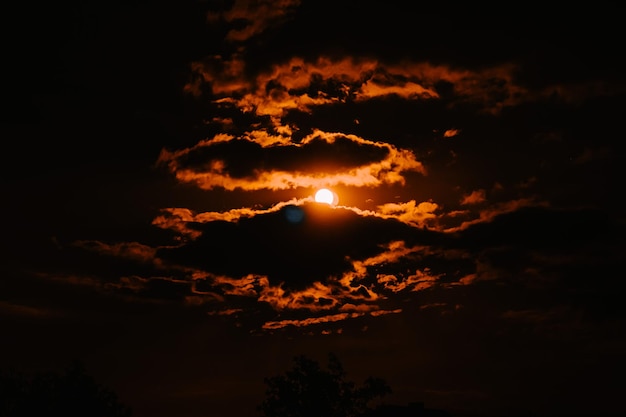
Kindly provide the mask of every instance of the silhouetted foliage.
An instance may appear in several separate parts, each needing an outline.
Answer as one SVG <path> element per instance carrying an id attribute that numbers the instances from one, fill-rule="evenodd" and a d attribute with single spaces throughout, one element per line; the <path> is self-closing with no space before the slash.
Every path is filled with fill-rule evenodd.
<path id="1" fill-rule="evenodd" d="M 383 379 L 371 377 L 367 378 L 362 386 L 357 386 L 354 382 L 346 380 L 346 374 L 338 358 L 330 353 L 327 368 L 323 369 L 318 362 L 302 355 L 294 357 L 294 367 L 282 375 L 265 378 L 265 383 L 267 387 L 265 399 L 259 407 L 264 417 L 353 417 L 361 415 L 371 409 L 369 403 L 375 399 L 391 393 L 391 389 Z"/>
<path id="2" fill-rule="evenodd" d="M 0 373 L 0 417 L 40 417 L 49 416 L 72 417 L 128 417 L 132 414 L 130 408 L 119 402 L 115 393 L 95 382 L 93 378 L 87 375 L 81 363 L 75 362 L 62 373 L 48 372 L 29 375 L 13 372 L 6 372 Z"/>

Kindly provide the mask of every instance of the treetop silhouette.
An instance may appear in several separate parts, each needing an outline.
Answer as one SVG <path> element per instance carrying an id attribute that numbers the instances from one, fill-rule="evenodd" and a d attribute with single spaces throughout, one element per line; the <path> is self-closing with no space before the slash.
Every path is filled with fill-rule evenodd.
<path id="1" fill-rule="evenodd" d="M 109 389 L 102 386 L 86 373 L 81 363 L 75 361 L 63 373 L 47 372 L 30 375 L 14 372 L 0 372 L 0 417 L 33 417 L 37 416 L 90 417 L 131 417 L 131 409 L 119 401 L 115 393 Z"/>
<path id="2" fill-rule="evenodd" d="M 360 387 L 354 382 L 346 379 L 346 374 L 341 363 L 337 357 L 331 353 L 328 357 L 328 364 L 325 370 L 317 361 L 303 355 L 295 356 L 293 360 L 293 368 L 280 375 L 265 378 L 264 381 L 267 386 L 265 399 L 258 408 L 264 417 L 354 417 L 362 415 L 371 410 L 370 403 L 376 399 L 391 393 L 391 389 L 383 379 L 372 377 L 368 377 Z"/>

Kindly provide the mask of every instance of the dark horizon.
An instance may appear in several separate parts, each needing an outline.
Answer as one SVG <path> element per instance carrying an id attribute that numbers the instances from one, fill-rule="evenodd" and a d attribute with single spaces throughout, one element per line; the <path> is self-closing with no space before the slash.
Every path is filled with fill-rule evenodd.
<path id="1" fill-rule="evenodd" d="M 41 369 L 29 372 L 18 371 L 12 368 L 0 370 L 0 387 L 4 398 L 0 406 L 0 414 L 5 415 L 33 415 L 43 413 L 61 413 L 65 415 L 82 415 L 86 413 L 96 413 L 113 417 L 133 416 L 133 409 L 111 388 L 94 379 L 80 360 L 74 360 L 62 369 Z M 595 411 L 571 412 L 563 412 L 537 413 L 519 406 L 514 412 L 502 409 L 483 412 L 440 408 L 433 408 L 422 401 L 413 400 L 401 403 L 386 400 L 394 390 L 387 385 L 390 390 L 377 398 L 372 397 L 367 403 L 368 410 L 356 415 L 364 417 L 590 417 L 618 417 L 623 413 Z M 329 363 L 314 359 L 301 355 L 295 355 L 290 367 L 264 378 L 265 391 L 255 408 L 257 412 L 249 415 L 260 415 L 263 403 L 269 399 L 269 380 L 293 375 L 297 358 L 301 357 L 318 364 L 323 372 L 328 372 Z M 354 381 L 347 372 L 341 379 L 357 388 L 364 387 L 364 381 Z M 386 384 L 385 379 L 373 376 L 367 378 L 375 378 Z M 309 393 L 302 391 L 303 395 L 315 395 L 313 391 Z M 291 401 L 285 398 L 280 401 Z"/>

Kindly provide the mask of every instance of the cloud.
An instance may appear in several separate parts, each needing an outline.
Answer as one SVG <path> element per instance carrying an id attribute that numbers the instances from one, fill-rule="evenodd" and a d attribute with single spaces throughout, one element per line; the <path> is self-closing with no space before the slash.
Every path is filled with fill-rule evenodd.
<path id="1" fill-rule="evenodd" d="M 365 259 L 352 260 L 352 268 L 341 276 L 340 282 L 347 288 L 351 288 L 351 291 L 356 294 L 366 294 L 368 298 L 379 298 L 372 285 L 369 289 L 363 285 L 363 282 L 368 283 L 368 278 L 372 279 L 372 269 L 380 265 L 397 263 L 401 259 L 413 254 L 423 251 L 424 247 L 419 246 L 413 247 L 407 247 L 405 241 L 399 240 L 390 242 L 386 245 L 380 245 L 382 250 L 378 253 Z M 387 288 L 397 287 L 398 278 L 396 276 L 387 274 L 377 274 L 376 281 Z M 395 284 L 389 284 L 392 280 Z"/>
<path id="2" fill-rule="evenodd" d="M 503 108 L 539 98 L 514 81 L 515 67 L 510 65 L 490 68 L 476 71 L 420 62 L 405 62 L 398 64 L 388 64 L 369 58 L 350 57 L 339 59 L 322 56 L 310 61 L 300 57 L 293 57 L 282 63 L 276 64 L 252 77 L 245 73 L 245 57 L 236 55 L 230 58 L 213 57 L 201 62 L 194 63 L 192 67 L 197 76 L 185 88 L 196 95 L 201 94 L 202 84 L 207 83 L 213 95 L 223 103 L 229 103 L 244 112 L 251 112 L 260 116 L 271 116 L 277 120 L 293 109 L 309 114 L 314 107 L 351 101 L 361 102 L 388 96 L 394 96 L 409 100 L 424 100 L 443 99 L 437 90 L 442 82 L 450 86 L 454 96 L 446 96 L 446 100 L 453 99 L 457 104 L 474 103 L 490 113 L 497 113 Z"/>
<path id="3" fill-rule="evenodd" d="M 465 212 L 453 212 L 453 218 L 462 215 L 472 216 L 473 219 L 461 222 L 460 224 L 444 229 L 448 232 L 453 232 L 463 230 L 473 225 L 487 223 L 503 214 L 516 212 L 518 210 L 527 207 L 536 207 L 547 206 L 548 203 L 536 200 L 532 198 L 522 198 L 520 199 L 499 202 L 475 212 L 463 211 Z"/>
<path id="4" fill-rule="evenodd" d="M 369 99 L 381 96 L 395 95 L 406 99 L 419 98 L 427 99 L 430 98 L 437 98 L 440 96 L 433 89 L 425 88 L 421 85 L 414 82 L 403 82 L 399 84 L 395 83 L 382 83 L 378 80 L 367 80 L 361 87 L 356 95 L 357 100 Z"/>
<path id="5" fill-rule="evenodd" d="M 323 187 L 339 185 L 358 186 L 375 186 L 405 182 L 405 173 L 412 172 L 426 173 L 425 168 L 412 151 L 398 148 L 388 143 L 372 141 L 350 134 L 331 133 L 317 130 L 297 143 L 286 140 L 268 143 L 266 136 L 254 135 L 238 138 L 223 134 L 217 135 L 212 139 L 202 141 L 192 147 L 176 151 L 162 150 L 157 163 L 168 168 L 181 182 L 191 182 L 206 190 L 215 188 L 251 190 L 267 189 L 272 190 L 291 189 L 299 187 Z"/>
<path id="6" fill-rule="evenodd" d="M 220 20 L 223 20 L 231 24 L 233 28 L 229 30 L 226 36 L 226 40 L 234 42 L 240 42 L 245 41 L 260 34 L 265 31 L 289 19 L 299 4 L 301 0 L 235 0 L 230 9 L 217 12 L 209 12 L 207 18 L 210 23 L 214 23 Z"/>
<path id="7" fill-rule="evenodd" d="M 274 309 L 279 311 L 286 309 L 296 310 L 299 309 L 305 309 L 311 312 L 334 309 L 338 304 L 341 294 L 337 294 L 333 288 L 329 285 L 324 284 L 318 281 L 314 281 L 302 290 L 297 290 L 285 291 L 282 285 L 271 286 L 269 285 L 262 289 L 259 296 L 258 301 L 262 302 L 266 302 Z"/>
<path id="8" fill-rule="evenodd" d="M 217 300 L 219 295 L 255 298 L 259 302 L 268 304 L 274 310 L 297 310 L 318 311 L 347 310 L 357 311 L 377 309 L 376 302 L 388 293 L 424 290 L 434 285 L 438 277 L 426 269 L 407 274 L 399 273 L 371 274 L 381 264 L 393 265 L 403 258 L 428 251 L 424 246 L 407 247 L 404 241 L 392 240 L 415 234 L 411 227 L 404 225 L 391 215 L 380 216 L 364 214 L 358 210 L 345 207 L 327 207 L 304 199 L 288 204 L 281 203 L 267 210 L 232 210 L 225 213 L 193 213 L 188 210 L 168 210 L 169 214 L 179 216 L 155 222 L 162 227 L 166 224 L 191 239 L 181 241 L 180 246 L 158 249 L 158 264 L 193 272 L 193 292 L 197 294 L 211 294 L 210 302 Z M 352 234 L 353 229 L 377 238 L 367 242 L 358 234 Z M 378 239 L 386 239 L 380 231 L 384 228 L 389 235 L 389 245 L 381 245 Z M 299 221 L 290 220 L 290 210 L 299 210 Z M 261 243 L 264 235 L 272 237 L 272 245 L 265 246 Z M 248 269 L 239 270 L 236 266 L 242 264 Z M 245 259 L 245 263 L 233 260 L 240 257 Z M 196 304 L 202 304 L 205 300 L 195 299 Z M 245 212 L 251 216 L 240 216 Z M 217 250 L 220 254 L 214 257 Z"/>
<path id="9" fill-rule="evenodd" d="M 381 217 L 388 218 L 396 218 L 403 222 L 417 226 L 425 226 L 429 224 L 429 220 L 438 217 L 435 213 L 439 208 L 438 204 L 431 202 L 420 202 L 418 205 L 415 200 L 403 203 L 387 203 L 378 207 L 378 212 Z"/>
<path id="10" fill-rule="evenodd" d="M 225 59 L 219 55 L 214 56 L 207 56 L 200 62 L 194 62 L 190 64 L 191 70 L 195 76 L 183 87 L 183 91 L 196 97 L 204 95 L 204 87 L 208 85 L 212 94 L 220 96 L 227 96 L 237 93 L 243 93 L 253 87 L 251 81 L 247 79 L 245 74 L 246 62 L 240 57 L 236 55 L 229 59 Z"/>
<path id="11" fill-rule="evenodd" d="M 92 241 L 80 240 L 73 243 L 74 246 L 93 251 L 105 255 L 130 259 L 145 262 L 153 262 L 156 252 L 154 248 L 138 242 L 125 242 L 110 244 L 97 241 Z"/>
<path id="12" fill-rule="evenodd" d="M 191 78 L 183 89 L 196 99 L 207 101 L 212 112 L 203 125 L 210 133 L 193 145 L 162 149 L 156 163 L 180 181 L 208 192 L 218 189 L 252 196 L 248 191 L 280 191 L 327 187 L 337 187 L 375 194 L 378 205 L 323 207 L 308 198 L 286 198 L 268 207 L 252 199 L 221 211 L 164 206 L 151 224 L 174 235 L 170 245 L 155 247 L 137 242 L 117 243 L 77 241 L 76 248 L 141 265 L 116 278 L 109 274 L 101 289 L 123 296 L 182 302 L 186 307 L 206 309 L 208 314 L 243 317 L 262 310 L 265 329 L 335 323 L 365 315 L 378 316 L 403 311 L 405 299 L 424 306 L 461 305 L 436 298 L 442 292 L 513 282 L 523 286 L 545 287 L 562 274 L 537 254 L 552 244 L 568 243 L 560 234 L 574 238 L 572 230 L 583 232 L 576 213 L 567 218 L 573 222 L 567 228 L 560 218 L 551 218 L 549 202 L 530 193 L 542 184 L 534 172 L 523 171 L 523 177 L 507 181 L 488 172 L 486 181 L 472 181 L 472 173 L 464 176 L 458 187 L 442 183 L 475 152 L 491 151 L 478 137 L 484 134 L 467 117 L 500 122 L 524 113 L 525 104 L 543 102 L 578 105 L 587 97 L 610 94 L 600 83 L 532 85 L 519 76 L 524 64 L 494 60 L 480 66 L 448 65 L 452 58 L 429 61 L 413 56 L 374 58 L 368 54 L 329 54 L 315 50 L 283 55 L 258 46 L 272 44 L 270 32 L 296 15 L 300 1 L 234 1 L 227 10 L 209 13 L 206 18 L 231 43 L 222 50 L 190 64 Z M 608 155 L 608 148 L 586 148 L 575 154 L 571 165 L 585 164 Z M 362 134 L 377 124 L 375 110 L 391 115 L 370 138 Z M 521 178 L 525 181 L 513 191 L 503 185 L 493 188 L 487 200 L 488 184 L 520 184 Z M 455 162 L 438 171 L 441 155 Z M 427 123 L 420 123 L 441 110 L 450 112 Z M 332 116 L 324 129 L 317 124 L 324 114 Z M 517 136 L 501 138 L 515 149 Z M 410 133 L 397 134 L 400 124 L 411 127 Z M 423 186 L 403 188 L 417 177 Z M 331 119 L 342 119 L 345 110 L 349 126 Z M 399 115 L 394 111 L 402 107 L 411 109 Z M 463 140 L 435 140 L 458 137 L 463 132 Z M 378 195 L 396 196 L 391 202 Z M 430 179 L 432 165 L 437 177 Z"/>
<path id="13" fill-rule="evenodd" d="M 343 321 L 366 316 L 368 314 L 364 312 L 353 312 L 351 313 L 341 313 L 317 317 L 311 317 L 303 319 L 290 319 L 275 321 L 269 321 L 263 324 L 263 329 L 268 330 L 275 330 L 287 327 L 303 327 L 323 324 Z M 397 309 L 399 310 L 375 310 L 370 312 L 369 315 L 375 317 L 390 314 L 396 314 L 401 312 L 403 310 Z M 327 334 L 327 331 L 322 331 L 322 333 Z"/>
<path id="14" fill-rule="evenodd" d="M 350 210 L 308 202 L 297 207 L 302 211 L 301 222 L 293 222 L 289 216 L 290 205 L 277 210 L 273 210 L 261 216 L 240 219 L 236 222 L 215 221 L 194 224 L 194 228 L 202 234 L 182 247 L 162 248 L 157 251 L 157 256 L 167 261 L 209 270 L 217 274 L 226 274 L 237 277 L 252 273 L 268 276 L 272 284 L 283 283 L 289 287 L 297 288 L 315 281 L 325 282 L 329 275 L 338 274 L 351 266 L 345 255 L 378 252 L 380 241 L 390 240 L 399 234 L 412 233 L 409 227 L 399 222 L 375 218 L 363 218 Z M 352 233 L 358 230 L 359 236 Z"/>
<path id="15" fill-rule="evenodd" d="M 214 102 L 246 114 L 253 114 L 261 119 L 269 118 L 274 129 L 285 128 L 284 120 L 292 112 L 311 114 L 318 107 L 338 106 L 392 98 L 418 102 L 428 101 L 441 102 L 450 109 L 472 107 L 480 113 L 498 115 L 503 109 L 516 107 L 523 104 L 550 101 L 557 97 L 567 104 L 575 100 L 579 103 L 590 98 L 618 93 L 603 85 L 602 80 L 579 84 L 556 84 L 540 87 L 525 85 L 519 77 L 520 65 L 508 63 L 474 69 L 407 59 L 387 62 L 363 56 L 346 54 L 341 59 L 321 54 L 312 58 L 293 56 L 250 69 L 249 57 L 239 51 L 229 56 L 214 55 L 192 64 L 193 78 L 185 87 L 186 91 L 198 97 L 206 93 Z M 447 129 L 443 137 L 457 136 L 461 129 Z"/>
<path id="16" fill-rule="evenodd" d="M 299 320 L 295 319 L 290 319 L 278 321 L 271 321 L 267 322 L 263 325 L 263 329 L 269 330 L 282 328 L 289 326 L 298 326 L 296 327 L 309 326 L 315 324 L 334 322 L 341 321 L 345 320 L 349 318 L 354 318 L 364 315 L 361 313 L 340 313 L 332 315 L 319 317 L 313 317 Z"/>
<path id="17" fill-rule="evenodd" d="M 444 132 L 443 136 L 444 138 L 448 138 L 455 137 L 459 135 L 461 131 L 458 129 L 448 129 Z"/>
<path id="18" fill-rule="evenodd" d="M 220 316 L 230 316 L 268 331 L 283 328 L 317 328 L 367 315 L 375 317 L 403 311 L 411 301 L 417 308 L 450 305 L 442 313 L 458 310 L 466 301 L 454 300 L 457 289 L 490 285 L 527 291 L 546 290 L 564 285 L 581 294 L 591 293 L 583 278 L 601 262 L 586 246 L 595 241 L 599 251 L 611 250 L 617 229 L 598 212 L 587 210 L 557 210 L 542 206 L 526 206 L 513 203 L 452 231 L 430 229 L 392 217 L 404 205 L 388 206 L 385 215 L 368 213 L 348 207 L 320 205 L 304 198 L 262 210 L 230 210 L 220 217 L 215 212 L 195 213 L 188 209 L 169 210 L 170 220 L 155 222 L 162 227 L 166 224 L 184 237 L 174 245 L 153 248 L 136 242 L 112 244 L 82 241 L 72 247 L 143 265 L 142 274 L 128 274 L 106 280 L 89 275 L 48 275 L 41 278 L 67 284 L 87 286 L 129 302 L 174 303 Z M 589 301 L 583 304 L 594 311 L 601 311 L 600 304 Z M 288 214 L 295 209 L 301 214 L 296 220 Z M 571 271 L 567 265 L 579 265 Z"/>
<path id="19" fill-rule="evenodd" d="M 500 210 L 499 214 L 486 216 L 491 219 L 466 229 L 463 234 L 463 239 L 471 240 L 475 248 L 484 245 L 518 245 L 524 247 L 556 247 L 565 248 L 590 239 L 598 239 L 617 231 L 610 228 L 620 226 L 614 225 L 604 212 L 591 209 L 554 209 L 544 206 L 508 205 L 509 210 Z"/>
<path id="20" fill-rule="evenodd" d="M 577 81 L 566 83 L 556 83 L 551 85 L 545 86 L 541 92 L 542 96 L 555 98 L 565 103 L 578 106 L 590 98 L 616 96 L 622 94 L 626 91 L 626 84 L 620 81 L 616 83 L 614 80 L 599 78 L 597 79 L 591 79 L 583 81 Z"/>
<path id="21" fill-rule="evenodd" d="M 0 316 L 17 316 L 31 318 L 46 318 L 57 317 L 62 315 L 59 311 L 39 306 L 35 307 L 33 306 L 3 301 L 0 301 Z"/>
<path id="22" fill-rule="evenodd" d="M 486 195 L 485 190 L 481 189 L 479 190 L 475 190 L 470 193 L 470 194 L 463 196 L 462 200 L 461 201 L 461 205 L 469 205 L 478 204 L 486 201 Z"/>
<path id="23" fill-rule="evenodd" d="M 621 287 L 621 283 L 613 280 L 609 268 L 620 268 L 617 264 L 607 263 L 603 258 L 618 259 L 619 236 L 623 227 L 613 222 L 603 212 L 587 209 L 552 209 L 545 207 L 525 207 L 513 212 L 504 213 L 487 222 L 471 226 L 458 233 L 458 240 L 454 239 L 449 243 L 458 244 L 474 261 L 474 266 L 457 282 L 463 286 L 489 282 L 508 283 L 518 288 L 549 292 L 558 290 L 558 295 L 554 293 L 555 302 L 562 298 L 563 303 L 571 303 L 573 294 L 578 294 L 577 306 L 586 305 L 591 309 L 598 309 L 598 293 L 604 291 L 606 285 L 614 289 Z M 614 301 L 602 296 L 606 305 L 614 305 Z"/>
<path id="24" fill-rule="evenodd" d="M 436 283 L 439 277 L 430 275 L 428 270 L 424 271 L 417 270 L 414 274 L 408 275 L 402 279 L 398 279 L 398 277 L 394 275 L 382 275 L 378 276 L 378 281 L 383 284 L 384 288 L 392 291 L 395 293 L 407 290 L 414 291 L 421 291 L 433 287 Z"/>
<path id="25" fill-rule="evenodd" d="M 75 274 L 55 273 L 57 274 L 49 273 L 38 273 L 37 275 L 40 279 L 51 282 L 75 286 L 88 287 L 90 288 L 101 289 L 105 287 L 106 283 L 102 276 L 95 275 Z"/>

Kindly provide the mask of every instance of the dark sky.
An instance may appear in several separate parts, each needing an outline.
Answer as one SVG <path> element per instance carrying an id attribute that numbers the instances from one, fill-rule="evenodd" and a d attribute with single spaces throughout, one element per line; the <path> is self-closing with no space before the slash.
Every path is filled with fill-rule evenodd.
<path id="1" fill-rule="evenodd" d="M 35 371 L 60 368 L 79 358 L 95 378 L 113 389 L 138 417 L 253 417 L 266 389 L 262 378 L 285 372 L 295 355 L 304 354 L 321 361 L 334 352 L 355 382 L 372 375 L 385 379 L 394 391 L 385 401 L 396 404 L 422 400 L 428 407 L 487 416 L 559 416 L 578 413 L 624 415 L 626 333 L 624 211 L 622 207 L 626 83 L 618 11 L 570 10 L 561 14 L 496 14 L 467 9 L 426 13 L 407 2 L 392 1 L 238 0 L 182 2 L 167 6 L 141 2 L 28 3 L 3 13 L 2 211 L 4 223 L 0 283 L 0 369 Z M 314 201 L 319 188 L 329 188 L 337 198 L 333 205 Z"/>

